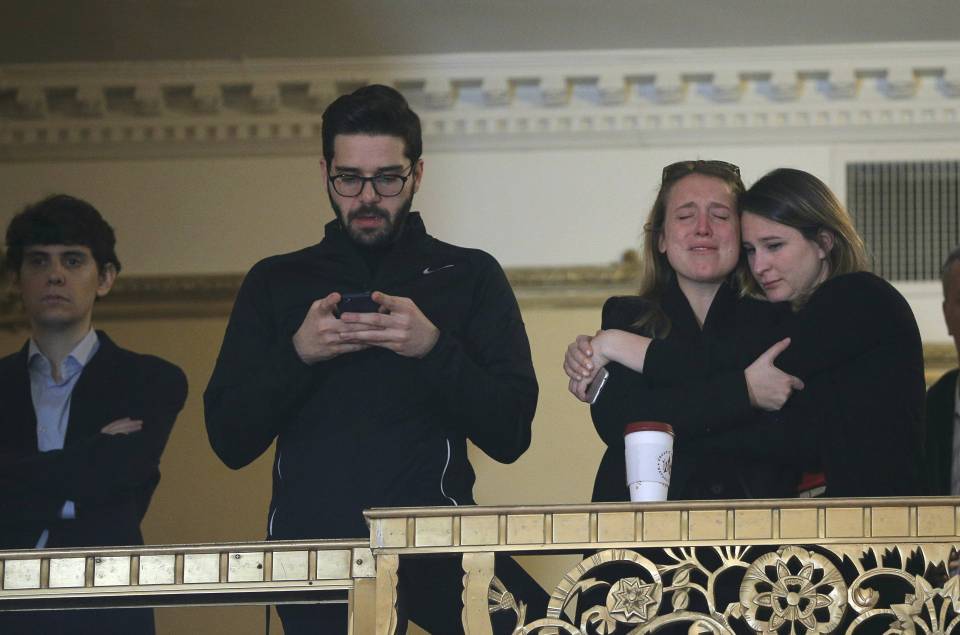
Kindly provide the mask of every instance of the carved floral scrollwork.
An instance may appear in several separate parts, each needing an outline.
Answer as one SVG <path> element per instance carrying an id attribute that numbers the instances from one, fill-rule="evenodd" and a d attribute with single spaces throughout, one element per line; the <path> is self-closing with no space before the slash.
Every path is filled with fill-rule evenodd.
<path id="1" fill-rule="evenodd" d="M 526 605 L 522 602 L 518 602 L 512 593 L 510 592 L 499 578 L 493 576 L 488 593 L 488 610 L 491 614 L 501 611 L 512 611 L 516 616 L 516 627 L 521 627 L 525 620 L 526 614 Z"/>
<path id="2" fill-rule="evenodd" d="M 916 576 L 915 581 L 916 594 L 906 594 L 904 603 L 891 605 L 891 609 L 897 617 L 897 622 L 900 632 L 912 634 L 920 631 L 934 635 L 942 635 L 955 632 L 960 624 L 960 577 L 952 575 L 942 589 L 936 589 L 922 577 Z"/>
<path id="3" fill-rule="evenodd" d="M 719 546 L 645 549 L 642 553 L 627 549 L 613 549 L 595 553 L 567 573 L 552 594 L 546 618 L 523 625 L 521 616 L 513 635 L 541 634 L 546 635 L 643 635 L 651 633 L 799 635 L 842 633 L 846 635 L 935 635 L 960 634 L 960 576 L 947 577 L 944 570 L 952 545 L 874 545 L 798 546 Z M 495 597 L 509 593 L 503 588 Z"/>
<path id="4" fill-rule="evenodd" d="M 846 606 L 846 585 L 841 574 L 825 556 L 797 547 L 786 547 L 775 553 L 767 553 L 755 560 L 747 569 L 740 590 L 740 600 L 744 618 L 755 631 L 762 633 L 776 633 L 785 623 L 790 623 L 791 633 L 796 632 L 796 625 L 800 624 L 813 633 L 829 633 L 841 622 Z"/>
<path id="5" fill-rule="evenodd" d="M 607 596 L 606 605 L 608 613 L 618 621 L 628 623 L 644 623 L 655 613 L 656 608 L 659 604 L 658 584 L 645 584 L 636 576 L 619 580 L 613 584 Z"/>

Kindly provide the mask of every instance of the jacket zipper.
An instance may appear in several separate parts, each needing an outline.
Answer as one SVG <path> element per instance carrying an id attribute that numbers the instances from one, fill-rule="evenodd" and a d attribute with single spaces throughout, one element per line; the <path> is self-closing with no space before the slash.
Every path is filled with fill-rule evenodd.
<path id="1" fill-rule="evenodd" d="M 270 515 L 268 526 L 268 536 L 272 538 L 273 536 L 273 525 L 274 521 L 278 508 L 279 504 L 276 503 Z M 277 451 L 277 463 L 276 467 L 278 479 L 282 482 L 282 474 L 280 469 L 280 465 L 282 457 L 279 448 Z"/>
<path id="2" fill-rule="evenodd" d="M 440 479 L 440 490 L 443 497 L 452 502 L 453 505 L 458 506 L 459 504 L 456 500 L 445 492 L 444 485 L 444 479 L 450 464 L 452 454 L 450 440 L 445 438 L 447 452 L 446 461 Z"/>

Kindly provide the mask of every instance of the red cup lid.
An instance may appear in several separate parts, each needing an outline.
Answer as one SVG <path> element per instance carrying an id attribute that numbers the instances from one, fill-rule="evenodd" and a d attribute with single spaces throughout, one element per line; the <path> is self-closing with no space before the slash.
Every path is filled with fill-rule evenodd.
<path id="1" fill-rule="evenodd" d="M 630 433 L 644 431 L 651 431 L 664 432 L 669 434 L 672 436 L 674 433 L 671 425 L 663 422 L 649 421 L 641 421 L 628 424 L 625 428 L 624 433 L 625 436 Z"/>

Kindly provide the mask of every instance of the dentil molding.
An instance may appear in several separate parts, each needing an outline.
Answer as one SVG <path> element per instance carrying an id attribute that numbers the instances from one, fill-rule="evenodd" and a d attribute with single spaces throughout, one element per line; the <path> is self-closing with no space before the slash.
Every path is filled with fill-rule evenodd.
<path id="1" fill-rule="evenodd" d="M 366 83 L 386 83 L 404 91 L 422 118 L 428 150 L 766 142 L 855 141 L 908 141 L 960 139 L 960 42 L 794 47 L 470 54 L 303 60 L 261 60 L 0 66 L 0 160 L 319 153 L 322 110 L 335 96 Z"/>

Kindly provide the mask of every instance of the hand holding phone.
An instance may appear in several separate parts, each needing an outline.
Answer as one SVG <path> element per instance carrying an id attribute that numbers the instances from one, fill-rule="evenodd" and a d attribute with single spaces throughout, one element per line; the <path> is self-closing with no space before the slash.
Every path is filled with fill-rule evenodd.
<path id="1" fill-rule="evenodd" d="M 605 385 L 610 375 L 609 371 L 605 368 L 601 368 L 600 370 L 589 385 L 586 392 L 586 402 L 593 405 L 598 398 L 601 391 Z"/>
<path id="2" fill-rule="evenodd" d="M 343 354 L 355 352 L 369 348 L 365 343 L 346 341 L 342 335 L 344 331 L 352 330 L 350 326 L 337 318 L 337 306 L 341 298 L 340 293 L 332 292 L 325 297 L 314 301 L 310 306 L 300 326 L 292 337 L 293 346 L 301 360 L 309 365 L 328 360 Z"/>
<path id="3" fill-rule="evenodd" d="M 374 313 L 379 311 L 380 305 L 373 300 L 370 292 L 360 292 L 358 293 L 347 293 L 341 294 L 341 299 L 337 306 L 337 317 L 346 312 L 355 313 Z"/>

